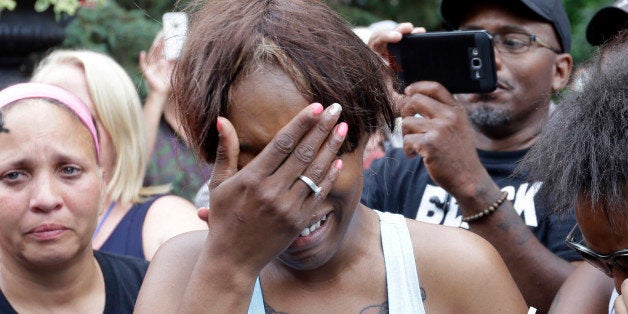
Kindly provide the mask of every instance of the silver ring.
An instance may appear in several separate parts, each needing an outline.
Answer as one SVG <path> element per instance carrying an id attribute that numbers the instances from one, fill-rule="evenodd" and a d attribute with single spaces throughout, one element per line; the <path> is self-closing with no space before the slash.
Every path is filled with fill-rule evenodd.
<path id="1" fill-rule="evenodd" d="M 302 175 L 300 175 L 299 178 L 301 180 L 313 191 L 314 195 L 314 196 L 318 196 L 322 190 L 322 188 L 321 187 L 316 185 L 309 177 Z"/>

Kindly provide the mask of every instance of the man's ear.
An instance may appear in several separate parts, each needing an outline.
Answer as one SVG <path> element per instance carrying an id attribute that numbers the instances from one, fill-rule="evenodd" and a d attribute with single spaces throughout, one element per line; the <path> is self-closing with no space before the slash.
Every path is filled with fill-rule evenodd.
<path id="1" fill-rule="evenodd" d="M 572 56 L 568 53 L 561 53 L 556 56 L 554 63 L 554 68 L 552 84 L 552 88 L 553 92 L 558 92 L 566 86 L 569 81 L 570 75 L 572 71 L 573 65 L 573 60 Z"/>

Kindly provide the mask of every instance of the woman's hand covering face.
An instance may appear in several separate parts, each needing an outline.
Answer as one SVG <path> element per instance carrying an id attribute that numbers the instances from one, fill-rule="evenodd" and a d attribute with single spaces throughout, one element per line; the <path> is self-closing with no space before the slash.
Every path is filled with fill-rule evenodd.
<path id="1" fill-rule="evenodd" d="M 311 221 L 317 207 L 325 198 L 339 174 L 342 164 L 336 155 L 347 133 L 347 126 L 344 122 L 336 125 L 341 109 L 340 105 L 334 104 L 323 110 L 322 104 L 314 103 L 302 110 L 278 132 L 259 154 L 238 171 L 239 142 L 237 133 L 230 121 L 222 117 L 218 118 L 219 143 L 210 186 L 211 200 L 208 222 L 210 232 L 208 237 L 210 253 L 228 263 L 239 265 L 252 274 L 258 274 L 261 269 L 288 247 Z M 323 190 L 317 197 L 300 178 L 301 174 L 310 178 Z"/>

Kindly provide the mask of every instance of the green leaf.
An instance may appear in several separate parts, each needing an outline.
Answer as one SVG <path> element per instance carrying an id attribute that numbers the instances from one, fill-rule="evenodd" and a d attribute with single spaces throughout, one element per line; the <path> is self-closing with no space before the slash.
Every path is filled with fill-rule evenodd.
<path id="1" fill-rule="evenodd" d="M 1 12 L 5 9 L 12 11 L 14 10 L 16 6 L 16 2 L 13 0 L 0 0 L 0 12 Z"/>
<path id="2" fill-rule="evenodd" d="M 37 0 L 35 3 L 34 8 L 36 12 L 42 12 L 48 9 L 50 5 L 50 4 L 49 0 Z"/>

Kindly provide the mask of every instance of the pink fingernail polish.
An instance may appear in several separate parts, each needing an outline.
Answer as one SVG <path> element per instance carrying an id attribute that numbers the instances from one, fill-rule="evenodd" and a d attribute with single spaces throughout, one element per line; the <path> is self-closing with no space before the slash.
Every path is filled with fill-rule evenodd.
<path id="1" fill-rule="evenodd" d="M 319 103 L 313 103 L 311 109 L 312 114 L 317 115 L 318 115 L 324 110 L 323 106 Z"/>
<path id="2" fill-rule="evenodd" d="M 337 159 L 334 164 L 334 167 L 339 170 L 342 169 L 343 165 L 343 161 L 341 159 Z"/>
<path id="3" fill-rule="evenodd" d="M 216 128 L 219 134 L 220 133 L 222 132 L 222 123 L 220 118 L 217 118 L 216 124 Z"/>
<path id="4" fill-rule="evenodd" d="M 338 126 L 336 130 L 336 134 L 339 136 L 344 138 L 346 135 L 348 131 L 348 127 L 347 123 L 343 122 L 341 122 Z"/>

